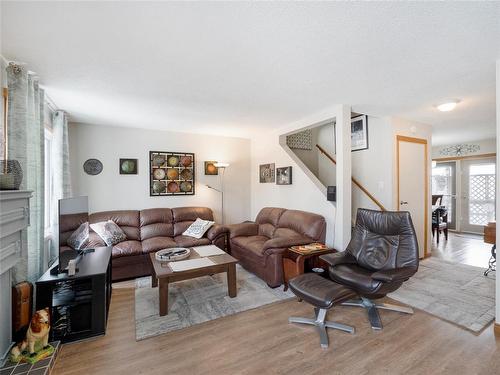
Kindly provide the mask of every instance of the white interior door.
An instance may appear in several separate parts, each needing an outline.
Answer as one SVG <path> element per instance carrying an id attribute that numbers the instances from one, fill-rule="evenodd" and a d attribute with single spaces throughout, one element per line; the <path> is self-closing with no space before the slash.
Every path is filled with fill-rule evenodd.
<path id="1" fill-rule="evenodd" d="M 416 231 L 419 248 L 419 256 L 422 258 L 427 255 L 427 224 L 428 220 L 427 215 L 428 198 L 427 193 L 428 186 L 427 167 L 427 144 L 426 140 L 398 136 L 398 172 L 398 203 L 400 211 L 409 211 Z"/>
<path id="2" fill-rule="evenodd" d="M 486 158 L 488 159 L 470 160 L 462 160 L 462 215 L 461 230 L 465 232 L 479 233 L 483 233 L 483 227 L 490 221 L 495 220 L 495 203 L 496 167 L 495 158 Z"/>

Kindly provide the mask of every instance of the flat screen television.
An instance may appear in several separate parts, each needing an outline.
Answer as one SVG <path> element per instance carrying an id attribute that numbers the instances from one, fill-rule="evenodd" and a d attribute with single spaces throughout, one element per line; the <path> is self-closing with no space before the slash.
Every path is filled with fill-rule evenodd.
<path id="1" fill-rule="evenodd" d="M 69 261 L 73 259 L 79 259 L 82 252 L 72 248 L 67 244 L 67 240 L 76 229 L 83 223 L 88 222 L 88 197 L 86 196 L 79 197 L 60 199 L 58 206 L 58 238 L 56 242 L 59 250 L 57 272 L 61 273 L 66 271 Z"/>

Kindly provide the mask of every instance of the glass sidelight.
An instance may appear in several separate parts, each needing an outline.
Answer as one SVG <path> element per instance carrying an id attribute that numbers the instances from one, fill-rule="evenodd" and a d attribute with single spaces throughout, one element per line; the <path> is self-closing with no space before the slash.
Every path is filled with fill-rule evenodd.
<path id="1" fill-rule="evenodd" d="M 455 160 L 450 162 L 438 162 L 432 170 L 432 195 L 441 195 L 443 196 L 441 204 L 447 208 L 448 214 L 448 229 L 457 229 L 456 224 L 457 209 L 456 204 L 457 200 L 456 191 L 456 164 Z"/>
<path id="2" fill-rule="evenodd" d="M 496 167 L 494 159 L 486 159 L 482 160 L 462 161 L 462 171 L 463 175 L 462 182 L 463 186 L 462 209 L 463 214 L 462 223 L 462 231 L 482 233 L 483 226 L 487 225 L 489 221 L 495 220 L 495 197 L 496 175 Z"/>

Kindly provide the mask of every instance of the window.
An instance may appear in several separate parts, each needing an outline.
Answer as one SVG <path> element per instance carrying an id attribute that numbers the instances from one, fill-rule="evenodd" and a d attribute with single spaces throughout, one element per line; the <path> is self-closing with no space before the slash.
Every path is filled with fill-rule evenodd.
<path id="1" fill-rule="evenodd" d="M 45 238 L 51 235 L 53 225 L 52 220 L 53 217 L 52 212 L 52 199 L 53 195 L 52 172 L 52 134 L 51 130 L 46 127 L 45 130 L 45 172 L 44 176 L 45 192 Z"/>
<path id="2" fill-rule="evenodd" d="M 456 164 L 453 160 L 452 162 L 439 162 L 432 170 L 432 195 L 443 195 L 441 205 L 445 206 L 447 210 L 448 224 L 448 229 L 456 229 L 456 217 L 457 213 L 456 208 Z"/>

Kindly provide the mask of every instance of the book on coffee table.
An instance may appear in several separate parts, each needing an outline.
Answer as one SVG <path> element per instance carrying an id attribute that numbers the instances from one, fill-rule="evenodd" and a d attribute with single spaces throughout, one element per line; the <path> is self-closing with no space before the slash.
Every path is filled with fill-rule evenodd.
<path id="1" fill-rule="evenodd" d="M 171 262 L 168 264 L 170 268 L 173 272 L 177 272 L 206 267 L 211 266 L 215 264 L 213 261 L 208 258 L 195 258 L 197 259 L 192 259 L 173 262 Z"/>
<path id="2" fill-rule="evenodd" d="M 201 257 L 206 257 L 220 255 L 227 254 L 222 250 L 214 245 L 206 245 L 204 246 L 198 246 L 191 248 Z"/>

